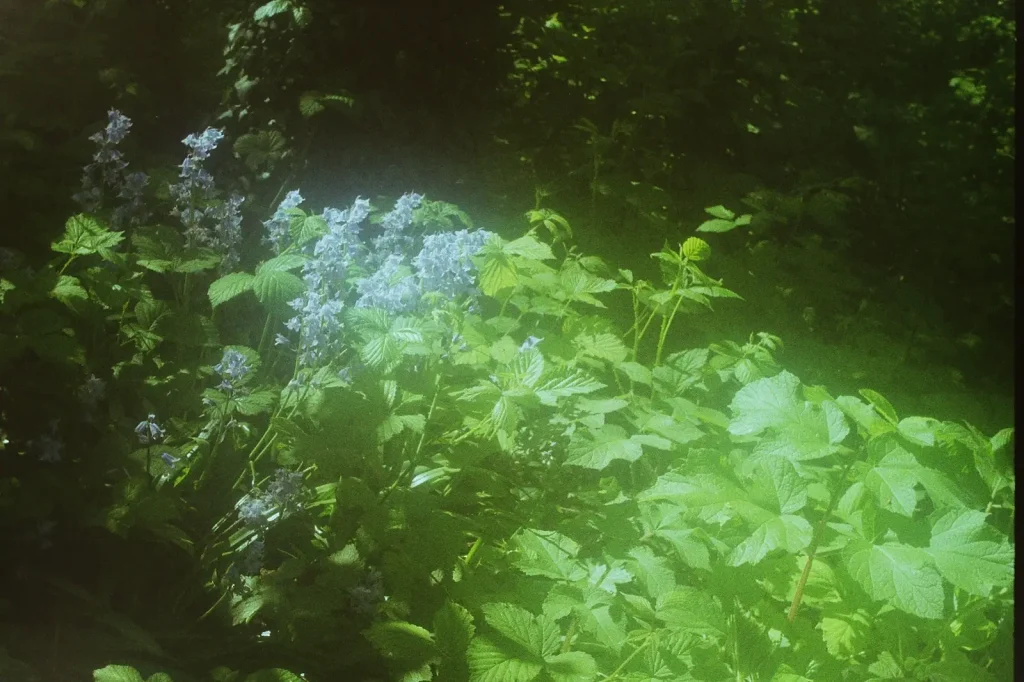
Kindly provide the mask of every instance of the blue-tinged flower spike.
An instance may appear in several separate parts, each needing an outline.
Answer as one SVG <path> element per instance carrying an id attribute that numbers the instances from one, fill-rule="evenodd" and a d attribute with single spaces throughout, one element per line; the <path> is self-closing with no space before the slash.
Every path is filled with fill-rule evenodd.
<path id="1" fill-rule="evenodd" d="M 356 281 L 356 288 L 360 295 L 355 304 L 358 307 L 372 307 L 381 308 L 395 314 L 410 312 L 417 308 L 421 300 L 422 292 L 414 276 L 408 268 L 404 266 L 402 257 L 396 254 L 391 254 L 374 274 Z"/>
<path id="2" fill-rule="evenodd" d="M 79 387 L 78 392 L 79 397 L 86 406 L 91 409 L 95 409 L 98 405 L 99 401 L 104 397 L 106 382 L 92 374 L 90 377 Z"/>
<path id="3" fill-rule="evenodd" d="M 238 564 L 238 570 L 241 575 L 258 575 L 263 563 L 265 555 L 265 542 L 259 539 L 253 539 L 245 548 L 242 553 L 241 558 Z"/>
<path id="4" fill-rule="evenodd" d="M 307 288 L 306 293 L 290 303 L 297 315 L 286 323 L 287 329 L 299 333 L 298 356 L 300 366 L 312 366 L 333 352 L 341 339 L 343 302 L 346 294 L 345 285 L 349 269 L 355 264 L 363 249 L 359 239 L 359 226 L 369 214 L 369 200 L 357 198 L 348 210 L 326 208 L 323 215 L 329 229 L 313 246 L 313 257 L 306 261 L 303 267 L 303 278 Z"/>
<path id="5" fill-rule="evenodd" d="M 268 485 L 267 493 L 274 502 L 283 508 L 290 507 L 298 504 L 302 493 L 303 477 L 302 472 L 292 472 L 285 469 L 278 469 L 272 482 Z"/>
<path id="6" fill-rule="evenodd" d="M 277 256 L 288 246 L 290 240 L 290 218 L 286 213 L 291 209 L 295 208 L 303 202 L 303 198 L 298 190 L 291 190 L 280 203 L 271 219 L 264 222 L 266 233 L 263 240 L 264 244 L 269 245 Z"/>
<path id="7" fill-rule="evenodd" d="M 230 392 L 234 390 L 237 383 L 241 382 L 249 373 L 251 370 L 246 356 L 236 349 L 226 349 L 223 354 L 221 362 L 214 366 L 214 370 L 221 375 L 222 381 L 218 388 L 225 391 Z"/>
<path id="8" fill-rule="evenodd" d="M 475 284 L 476 268 L 471 259 L 494 234 L 484 230 L 473 231 L 461 230 L 456 232 L 446 232 L 425 236 L 423 240 L 423 248 L 413 260 L 422 289 L 426 292 L 437 292 L 452 298 L 462 294 L 479 295 Z"/>
<path id="9" fill-rule="evenodd" d="M 413 210 L 421 204 L 424 196 L 414 193 L 407 193 L 398 199 L 392 211 L 383 216 L 381 220 L 382 233 L 373 240 L 373 247 L 366 262 L 370 270 L 378 267 L 392 255 L 408 256 L 414 242 L 413 237 L 404 232 L 412 221 Z"/>
<path id="10" fill-rule="evenodd" d="M 165 431 L 155 422 L 155 415 L 151 413 L 146 420 L 142 421 L 134 428 L 141 444 L 147 445 L 161 441 L 165 436 Z"/>
<path id="11" fill-rule="evenodd" d="M 148 182 L 148 176 L 140 172 L 125 174 L 124 171 L 128 164 L 118 147 L 129 131 L 133 122 L 120 112 L 112 109 L 108 113 L 108 123 L 103 131 L 91 135 L 89 139 L 99 146 L 93 157 L 93 162 L 83 168 L 82 191 L 72 197 L 85 211 L 94 212 L 100 208 L 103 202 L 105 190 L 110 190 L 128 202 L 115 209 L 112 219 L 116 227 L 127 223 L 138 224 L 149 218 L 142 202 L 142 193 Z"/>

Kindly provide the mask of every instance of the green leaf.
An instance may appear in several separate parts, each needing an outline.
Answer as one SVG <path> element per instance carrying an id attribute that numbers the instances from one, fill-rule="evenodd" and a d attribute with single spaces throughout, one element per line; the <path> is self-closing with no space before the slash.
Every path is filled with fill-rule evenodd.
<path id="1" fill-rule="evenodd" d="M 270 0 L 256 9 L 253 14 L 254 21 L 261 21 L 282 13 L 288 12 L 291 8 L 291 2 L 288 0 Z"/>
<path id="2" fill-rule="evenodd" d="M 643 436 L 635 435 L 630 436 L 622 426 L 607 424 L 600 429 L 592 432 L 592 438 L 578 437 L 574 434 L 565 464 L 599 470 L 603 470 L 614 460 L 620 459 L 630 462 L 638 460 L 643 454 L 642 446 Z"/>
<path id="3" fill-rule="evenodd" d="M 146 682 L 141 675 L 136 669 L 130 666 L 114 665 L 109 665 L 93 672 L 93 676 L 94 682 Z"/>
<path id="4" fill-rule="evenodd" d="M 486 247 L 482 252 L 484 260 L 479 272 L 478 279 L 479 285 L 483 294 L 495 298 L 499 292 L 516 287 L 520 281 L 518 269 L 513 261 L 504 253 L 500 251 L 487 251 Z"/>
<path id="5" fill-rule="evenodd" d="M 592 357 L 614 363 L 621 363 L 629 355 L 629 351 L 618 336 L 608 333 L 601 333 L 597 334 L 581 334 L 573 338 L 573 344 L 582 357 Z"/>
<path id="6" fill-rule="evenodd" d="M 328 227 L 324 217 L 317 215 L 309 215 L 307 216 L 293 218 L 290 224 L 290 236 L 294 243 L 298 245 L 302 245 L 314 240 L 318 239 L 327 233 Z M 298 254 L 286 254 L 289 256 L 294 256 Z M 278 258 L 285 257 L 280 255 Z"/>
<path id="7" fill-rule="evenodd" d="M 588 571 L 576 559 L 580 546 L 571 539 L 554 531 L 524 529 L 515 534 L 512 539 L 513 547 L 518 551 L 513 563 L 525 575 L 542 576 L 558 580 L 573 581 L 585 579 Z"/>
<path id="8" fill-rule="evenodd" d="M 556 623 L 545 616 L 536 616 L 524 608 L 509 603 L 491 603 L 481 606 L 486 622 L 507 639 L 521 647 L 524 651 L 539 657 L 549 656 L 559 649 L 560 632 Z"/>
<path id="9" fill-rule="evenodd" d="M 864 388 L 859 391 L 861 395 L 873 405 L 880 415 L 893 425 L 897 425 L 899 421 L 897 413 L 891 404 L 884 396 L 873 390 Z"/>
<path id="10" fill-rule="evenodd" d="M 226 275 L 212 282 L 209 287 L 208 294 L 212 307 L 216 307 L 247 291 L 252 289 L 254 278 L 252 274 L 240 272 Z"/>
<path id="11" fill-rule="evenodd" d="M 553 406 L 557 405 L 557 398 L 590 393 L 605 387 L 605 385 L 581 371 L 577 370 L 560 377 L 552 377 L 537 385 L 534 392 L 544 405 Z"/>
<path id="12" fill-rule="evenodd" d="M 554 682 L 589 682 L 597 676 L 597 665 L 593 657 L 583 652 L 573 651 L 545 657 L 546 664 L 545 669 Z"/>
<path id="13" fill-rule="evenodd" d="M 823 639 L 830 654 L 837 657 L 844 658 L 854 655 L 862 651 L 871 633 L 871 625 L 863 613 L 858 611 L 850 614 L 845 613 L 824 615 L 819 625 Z"/>
<path id="14" fill-rule="evenodd" d="M 467 609 L 456 603 L 449 601 L 442 606 L 435 615 L 433 621 L 434 634 L 438 650 L 443 657 L 455 659 L 464 656 L 475 631 L 472 615 Z"/>
<path id="15" fill-rule="evenodd" d="M 87 300 L 88 294 L 86 290 L 80 285 L 80 281 L 74 277 L 62 274 L 49 294 L 66 305 L 68 305 L 75 300 Z"/>
<path id="16" fill-rule="evenodd" d="M 711 219 L 700 224 L 696 229 L 697 232 L 714 233 L 723 233 L 731 231 L 737 227 L 737 223 L 731 220 L 717 219 Z"/>
<path id="17" fill-rule="evenodd" d="M 927 447 L 931 447 L 935 445 L 937 431 L 941 426 L 941 421 L 932 418 L 920 417 L 907 417 L 899 422 L 896 429 L 906 438 L 913 443 Z"/>
<path id="18" fill-rule="evenodd" d="M 705 212 L 716 218 L 732 221 L 735 217 L 735 213 L 721 205 L 716 205 L 716 206 L 704 208 Z"/>
<path id="19" fill-rule="evenodd" d="M 912 454 L 895 444 L 891 444 L 889 453 L 869 471 L 864 480 L 866 488 L 875 494 L 881 507 L 908 517 L 912 516 L 917 504 L 916 487 L 920 466 Z"/>
<path id="20" fill-rule="evenodd" d="M 759 562 L 773 550 L 782 549 L 791 554 L 799 552 L 809 546 L 813 532 L 811 524 L 803 517 L 785 514 L 768 520 L 755 529 L 754 533 L 734 548 L 727 558 L 729 566 L 739 566 L 747 563 L 754 564 Z"/>
<path id="21" fill-rule="evenodd" d="M 649 386 L 652 384 L 652 373 L 650 369 L 638 363 L 630 361 L 631 362 L 621 362 L 616 365 L 616 369 L 624 373 L 630 381 Z"/>
<path id="22" fill-rule="evenodd" d="M 730 406 L 735 415 L 729 425 L 729 432 L 736 436 L 755 435 L 767 428 L 781 426 L 791 419 L 798 406 L 797 394 L 801 381 L 795 376 L 785 371 L 773 377 L 757 380 L 739 390 L 734 397 Z"/>
<path id="23" fill-rule="evenodd" d="M 553 259 L 554 255 L 549 246 L 537 240 L 532 236 L 526 235 L 504 245 L 502 250 L 507 254 L 519 256 L 534 260 L 546 260 Z"/>
<path id="24" fill-rule="evenodd" d="M 655 610 L 658 619 L 664 622 L 671 628 L 681 632 L 702 636 L 707 636 L 718 639 L 724 637 L 726 630 L 725 616 L 720 606 L 709 593 L 687 586 L 681 586 L 659 598 Z"/>
<path id="25" fill-rule="evenodd" d="M 991 534 L 993 530 L 985 524 L 986 515 L 979 510 L 949 510 L 934 523 L 929 549 L 925 550 L 932 558 L 942 576 L 958 587 L 970 593 L 988 598 L 993 588 L 1008 587 L 1013 584 L 1015 556 L 1014 547 L 1004 540 L 1000 542 L 983 539 L 986 531 Z"/>
<path id="26" fill-rule="evenodd" d="M 877 600 L 887 600 L 903 611 L 925 618 L 937 619 L 943 616 L 944 595 L 942 578 L 933 565 L 927 550 L 895 543 L 888 543 L 884 545 L 874 545 L 863 543 L 866 547 L 853 551 L 847 561 L 847 568 L 850 574 L 864 589 L 870 598 Z"/>
<path id="27" fill-rule="evenodd" d="M 478 637 L 471 642 L 467 655 L 467 660 L 470 671 L 470 682 L 529 682 L 537 677 L 543 669 L 543 664 L 539 661 L 522 659 L 508 653 L 488 639 Z"/>
<path id="28" fill-rule="evenodd" d="M 251 393 L 238 396 L 235 400 L 239 413 L 248 416 L 252 416 L 270 412 L 277 402 L 278 394 L 277 389 L 260 389 Z"/>
<path id="29" fill-rule="evenodd" d="M 382 656 L 392 662 L 399 662 L 404 670 L 417 668 L 435 659 L 438 653 L 431 633 L 423 627 L 403 621 L 376 622 L 363 632 L 366 638 Z"/>
<path id="30" fill-rule="evenodd" d="M 670 563 L 666 558 L 656 555 L 649 547 L 637 547 L 629 550 L 629 555 L 632 559 L 630 566 L 631 570 L 647 591 L 648 595 L 655 599 L 675 589 L 676 585 L 676 578 Z"/>
<path id="31" fill-rule="evenodd" d="M 68 219 L 65 224 L 65 231 L 60 240 L 51 244 L 52 251 L 77 255 L 86 255 L 99 254 L 108 261 L 112 255 L 111 250 L 123 240 L 124 236 L 123 232 L 113 232 L 102 226 L 94 219 L 84 214 L 78 214 Z"/>
<path id="32" fill-rule="evenodd" d="M 306 291 L 306 286 L 302 279 L 289 272 L 267 268 L 259 268 L 252 282 L 252 288 L 258 300 L 266 305 L 282 306 L 297 298 Z"/>
<path id="33" fill-rule="evenodd" d="M 260 593 L 256 593 L 244 599 L 243 599 L 232 605 L 231 609 L 233 625 L 245 624 L 251 622 L 252 618 L 261 610 L 264 605 L 264 596 Z"/>

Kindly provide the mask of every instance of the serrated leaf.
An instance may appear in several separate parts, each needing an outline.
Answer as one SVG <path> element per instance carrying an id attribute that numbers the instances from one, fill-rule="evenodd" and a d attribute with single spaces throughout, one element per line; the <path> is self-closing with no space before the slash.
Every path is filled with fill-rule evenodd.
<path id="1" fill-rule="evenodd" d="M 84 214 L 79 214 L 69 218 L 65 224 L 65 230 L 60 241 L 51 244 L 51 249 L 56 252 L 78 255 L 87 255 L 98 254 L 109 260 L 111 250 L 124 239 L 124 233 L 111 231 L 101 225 L 94 219 Z"/>
<path id="2" fill-rule="evenodd" d="M 232 625 L 248 624 L 264 605 L 264 599 L 261 593 L 256 593 L 232 605 L 231 609 L 232 617 Z"/>
<path id="3" fill-rule="evenodd" d="M 569 455 L 564 464 L 599 470 L 603 470 L 614 460 L 620 459 L 630 462 L 636 461 L 643 455 L 642 436 L 628 434 L 621 426 L 606 423 L 601 429 L 593 432 L 591 438 L 574 437 L 569 448 Z"/>
<path id="4" fill-rule="evenodd" d="M 578 370 L 560 377 L 553 377 L 537 385 L 534 392 L 543 404 L 553 406 L 557 404 L 557 398 L 590 393 L 605 387 L 606 385 Z"/>
<path id="5" fill-rule="evenodd" d="M 209 287 L 208 294 L 212 307 L 216 307 L 247 291 L 251 290 L 254 278 L 252 274 L 239 272 L 226 275 L 212 282 Z"/>
<path id="6" fill-rule="evenodd" d="M 503 250 L 505 253 L 535 260 L 546 260 L 553 259 L 554 255 L 549 246 L 537 240 L 533 237 L 526 235 L 503 245 Z"/>
<path id="7" fill-rule="evenodd" d="M 291 8 L 291 3 L 287 0 L 270 0 L 256 9 L 253 13 L 253 19 L 256 21 L 262 21 L 282 13 L 288 12 Z"/>
<path id="8" fill-rule="evenodd" d="M 284 305 L 297 298 L 306 291 L 306 286 L 302 279 L 289 272 L 270 269 L 262 269 L 256 275 L 252 283 L 252 288 L 258 300 L 265 305 Z"/>
<path id="9" fill-rule="evenodd" d="M 953 584 L 969 593 L 988 598 L 993 588 L 1007 587 L 1013 584 L 1015 556 L 1014 547 L 1005 541 L 999 542 L 984 539 L 984 531 L 989 530 L 985 523 L 986 516 L 981 510 L 949 510 L 936 521 L 932 529 L 932 538 L 927 552 L 932 558 L 940 573 Z"/>
<path id="10" fill-rule="evenodd" d="M 761 524 L 751 535 L 733 549 L 727 558 L 729 566 L 739 566 L 745 564 L 756 564 L 771 552 L 777 549 L 782 549 L 791 554 L 799 553 L 810 544 L 813 530 L 809 522 L 803 517 L 785 514 L 770 519 Z"/>
<path id="11" fill-rule="evenodd" d="M 633 573 L 647 591 L 648 595 L 655 599 L 675 589 L 676 585 L 676 578 L 670 563 L 666 558 L 656 555 L 649 547 L 635 547 L 628 552 L 633 561 L 629 563 Z"/>
<path id="12" fill-rule="evenodd" d="M 513 536 L 512 542 L 517 552 L 513 565 L 526 575 L 542 576 L 558 580 L 574 581 L 581 580 L 587 576 L 587 570 L 576 559 L 580 546 L 570 538 L 554 531 L 524 529 Z"/>
<path id="13" fill-rule="evenodd" d="M 831 655 L 842 658 L 846 658 L 862 651 L 870 633 L 870 625 L 866 618 L 860 613 L 828 615 L 823 616 L 819 625 L 826 647 Z"/>
<path id="14" fill-rule="evenodd" d="M 467 655 L 471 682 L 529 682 L 537 677 L 543 669 L 543 665 L 540 661 L 524 660 L 507 653 L 497 645 L 488 639 L 477 637 L 471 642 Z"/>
<path id="15" fill-rule="evenodd" d="M 557 624 L 545 616 L 536 616 L 528 610 L 513 604 L 503 603 L 491 603 L 481 606 L 487 623 L 504 637 L 521 647 L 525 652 L 540 657 L 551 655 L 559 648 L 560 633 Z"/>
<path id="16" fill-rule="evenodd" d="M 62 274 L 50 293 L 52 296 L 66 305 L 75 300 L 85 300 L 89 297 L 87 291 L 81 286 L 80 281 L 75 277 Z"/>
<path id="17" fill-rule="evenodd" d="M 499 292 L 516 287 L 520 281 L 518 268 L 506 254 L 500 251 L 488 251 L 485 246 L 483 265 L 479 269 L 478 282 L 482 293 L 487 296 L 496 297 Z"/>
<path id="18" fill-rule="evenodd" d="M 141 675 L 136 669 L 130 666 L 114 665 L 109 665 L 93 672 L 93 678 L 94 682 L 146 682 Z"/>
<path id="19" fill-rule="evenodd" d="M 718 638 L 723 637 L 726 631 L 725 617 L 721 608 L 710 594 L 689 586 L 681 586 L 659 598 L 655 610 L 658 619 L 664 622 L 671 628 L 682 632 Z"/>
<path id="20" fill-rule="evenodd" d="M 593 357 L 615 363 L 621 363 L 629 355 L 629 351 L 618 336 L 608 333 L 598 334 L 579 334 L 573 340 L 573 344 L 577 349 L 581 356 Z"/>
<path id="21" fill-rule="evenodd" d="M 937 619 L 943 616 L 944 593 L 941 575 L 934 567 L 926 550 L 895 543 L 890 543 L 883 545 L 870 545 L 852 553 L 847 562 L 847 568 L 850 574 L 864 589 L 871 599 L 888 601 L 901 610 L 925 618 Z"/>
<path id="22" fill-rule="evenodd" d="M 616 365 L 616 369 L 624 373 L 627 377 L 631 381 L 645 385 L 650 386 L 653 379 L 651 370 L 643 365 L 632 361 L 628 362 L 621 362 Z"/>
<path id="23" fill-rule="evenodd" d="M 450 658 L 458 658 L 464 656 L 475 631 L 472 616 L 468 610 L 457 603 L 448 601 L 442 606 L 435 615 L 433 621 L 434 634 L 438 649 L 442 656 Z"/>
<path id="24" fill-rule="evenodd" d="M 876 465 L 868 473 L 864 481 L 866 488 L 875 494 L 881 507 L 908 517 L 912 516 L 917 504 L 915 487 L 918 481 L 918 473 L 920 466 L 911 453 L 897 447 L 893 449 Z"/>
<path id="25" fill-rule="evenodd" d="M 572 651 L 549 656 L 545 658 L 546 663 L 545 670 L 554 682 L 589 682 L 597 676 L 597 665 L 593 657 L 583 652 Z"/>
<path id="26" fill-rule="evenodd" d="M 780 426 L 790 420 L 798 405 L 797 394 L 801 381 L 795 376 L 785 371 L 773 377 L 757 380 L 739 390 L 734 397 L 730 406 L 735 415 L 729 425 L 729 432 L 736 436 L 754 435 L 769 427 Z"/>
<path id="27" fill-rule="evenodd" d="M 935 446 L 936 432 L 941 426 L 941 422 L 933 418 L 919 417 L 907 417 L 899 422 L 896 429 L 906 438 L 913 443 L 927 447 Z"/>
<path id="28" fill-rule="evenodd" d="M 259 265 L 256 270 L 257 276 L 262 272 L 281 272 L 293 270 L 302 266 L 309 260 L 306 256 L 296 253 L 287 253 L 275 257 L 264 262 Z"/>
<path id="29" fill-rule="evenodd" d="M 245 678 L 245 682 L 306 682 L 302 677 L 285 669 L 275 668 L 271 669 L 263 669 L 250 674 Z"/>
<path id="30" fill-rule="evenodd" d="M 403 668 L 417 668 L 435 658 L 438 653 L 431 633 L 423 627 L 403 621 L 376 622 L 363 632 L 364 636 L 386 660 L 401 662 Z"/>
<path id="31" fill-rule="evenodd" d="M 260 389 L 247 394 L 241 395 L 235 398 L 236 405 L 239 412 L 244 415 L 249 416 L 270 412 L 277 402 L 278 391 L 270 389 Z"/>

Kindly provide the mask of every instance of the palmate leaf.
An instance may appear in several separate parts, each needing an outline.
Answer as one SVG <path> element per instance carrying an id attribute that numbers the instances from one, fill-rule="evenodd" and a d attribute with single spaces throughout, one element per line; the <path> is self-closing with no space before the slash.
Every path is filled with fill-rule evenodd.
<path id="1" fill-rule="evenodd" d="M 144 678 L 134 667 L 119 665 L 109 665 L 93 672 L 93 678 L 94 682 L 145 682 Z"/>
<path id="2" fill-rule="evenodd" d="M 646 590 L 648 595 L 655 599 L 675 589 L 676 585 L 676 578 L 670 562 L 664 557 L 655 555 L 649 547 L 642 546 L 633 548 L 628 552 L 631 559 L 630 566 L 633 573 Z"/>
<path id="3" fill-rule="evenodd" d="M 1012 586 L 1014 577 L 1015 549 L 1006 540 L 996 541 L 985 539 L 985 534 L 994 535 L 993 530 L 985 524 L 986 515 L 981 510 L 949 510 L 934 523 L 930 545 L 925 551 L 930 555 L 942 576 L 958 587 L 970 593 L 983 597 L 989 597 L 993 588 Z"/>
<path id="4" fill-rule="evenodd" d="M 915 487 L 918 481 L 918 473 L 921 467 L 912 454 L 903 448 L 891 438 L 884 437 L 873 441 L 869 445 L 869 450 L 876 458 L 880 453 L 885 453 L 878 462 L 868 473 L 864 481 L 865 487 L 875 495 L 881 507 L 908 517 L 912 516 L 917 504 L 917 497 Z"/>
<path id="5" fill-rule="evenodd" d="M 878 545 L 861 542 L 851 547 L 847 567 L 850 574 L 864 589 L 871 599 L 887 601 L 900 610 L 925 618 L 937 619 L 943 616 L 944 593 L 942 579 L 926 550 L 897 543 Z"/>
<path id="6" fill-rule="evenodd" d="M 563 653 L 545 656 L 545 670 L 554 682 L 591 682 L 597 675 L 597 665 L 594 659 L 589 654 L 577 651 Z"/>
<path id="7" fill-rule="evenodd" d="M 739 566 L 747 563 L 754 564 L 759 562 L 773 550 L 782 549 L 791 554 L 795 554 L 806 548 L 810 543 L 813 532 L 811 524 L 801 516 L 785 514 L 768 520 L 754 530 L 752 535 L 735 547 L 726 559 L 730 566 Z"/>
<path id="8" fill-rule="evenodd" d="M 537 677 L 543 669 L 543 663 L 536 660 L 527 660 L 508 653 L 490 640 L 478 637 L 471 642 L 467 654 L 467 658 L 471 682 L 529 682 Z"/>
<path id="9" fill-rule="evenodd" d="M 607 424 L 599 429 L 591 431 L 592 437 L 588 438 L 574 436 L 569 448 L 569 457 L 565 460 L 565 464 L 600 470 L 605 469 L 615 460 L 620 459 L 630 462 L 637 461 L 643 454 L 642 444 L 648 444 L 666 450 L 671 448 L 670 442 L 658 436 L 648 435 L 629 435 L 624 428 L 613 424 Z"/>
<path id="10" fill-rule="evenodd" d="M 679 631 L 718 639 L 724 637 L 726 630 L 726 619 L 721 607 L 710 594 L 689 586 L 680 586 L 660 597 L 656 602 L 655 611 L 657 618 L 667 624 L 669 628 Z"/>
<path id="11" fill-rule="evenodd" d="M 60 240 L 51 244 L 51 249 L 56 252 L 77 255 L 87 255 L 98 254 L 108 261 L 112 256 L 112 249 L 124 239 L 124 233 L 111 231 L 101 225 L 94 219 L 84 214 L 78 214 L 68 219 L 65 224 L 65 230 Z"/>
<path id="12" fill-rule="evenodd" d="M 557 405 L 557 398 L 591 393 L 605 387 L 606 385 L 589 376 L 580 370 L 576 370 L 561 376 L 553 376 L 539 383 L 535 388 L 535 393 L 543 405 L 553 406 Z"/>

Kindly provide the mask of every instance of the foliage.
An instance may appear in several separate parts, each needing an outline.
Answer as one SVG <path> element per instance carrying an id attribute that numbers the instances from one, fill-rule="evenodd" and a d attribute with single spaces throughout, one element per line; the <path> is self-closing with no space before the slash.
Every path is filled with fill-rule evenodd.
<path id="1" fill-rule="evenodd" d="M 690 241 L 652 254 L 661 277 L 648 280 L 578 251 L 564 216 L 534 208 L 529 231 L 511 240 L 485 230 L 451 230 L 458 209 L 409 192 L 385 210 L 358 196 L 347 209 L 308 210 L 295 190 L 266 223 L 267 245 L 255 265 L 230 265 L 231 243 L 215 250 L 197 238 L 195 214 L 222 227 L 224 198 L 195 170 L 202 192 L 169 192 L 153 204 L 155 218 L 113 229 L 114 205 L 70 217 L 45 267 L 4 269 L 0 314 L 3 377 L 0 525 L 32 530 L 17 537 L 5 580 L 21 588 L 9 607 L 38 610 L 104 636 L 82 659 L 98 680 L 313 680 L 878 679 L 1009 679 L 1012 662 L 1015 483 L 1011 428 L 988 437 L 966 423 L 901 414 L 875 390 L 836 396 L 782 368 L 775 357 L 782 339 L 762 331 L 747 342 L 678 348 L 671 329 L 737 294 L 706 272 L 718 258 L 706 241 Z M 219 132 L 187 137 L 186 173 Z M 222 315 L 233 309 L 261 311 L 238 323 Z M 628 330 L 615 323 L 615 308 L 633 313 Z M 713 220 L 739 222 L 734 213 L 715 206 Z M 5 628 L 5 639 L 30 652 L 31 644 Z M 549 229 L 560 255 L 539 234 Z"/>

